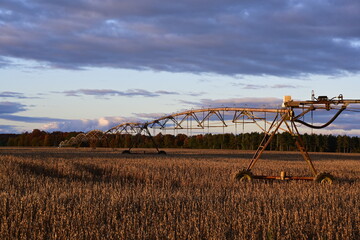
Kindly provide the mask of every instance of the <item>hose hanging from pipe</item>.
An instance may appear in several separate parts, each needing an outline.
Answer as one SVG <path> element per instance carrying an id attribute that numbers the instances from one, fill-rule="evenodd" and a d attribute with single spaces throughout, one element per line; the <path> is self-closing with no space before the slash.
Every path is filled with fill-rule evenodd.
<path id="1" fill-rule="evenodd" d="M 346 108 L 346 106 L 343 106 L 328 122 L 323 125 L 317 126 L 307 123 L 301 120 L 295 120 L 295 122 L 297 122 L 311 128 L 318 129 L 324 128 L 331 124 Z"/>

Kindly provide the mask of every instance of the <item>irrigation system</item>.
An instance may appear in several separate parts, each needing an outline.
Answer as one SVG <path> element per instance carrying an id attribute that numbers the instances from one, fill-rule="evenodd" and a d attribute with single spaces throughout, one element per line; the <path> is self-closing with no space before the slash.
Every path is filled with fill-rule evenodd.
<path id="1" fill-rule="evenodd" d="M 327 128 L 343 111 L 356 111 L 349 108 L 349 104 L 359 104 L 360 100 L 356 99 L 344 99 L 342 95 L 330 99 L 326 96 L 315 96 L 313 91 L 311 100 L 300 101 L 294 100 L 289 96 L 284 97 L 282 106 L 278 108 L 263 108 L 229 107 L 211 108 L 191 110 L 181 112 L 164 116 L 154 120 L 146 122 L 134 122 L 122 123 L 113 127 L 106 131 L 94 130 L 87 133 L 82 133 L 66 141 L 60 142 L 60 147 L 77 146 L 86 141 L 96 141 L 104 139 L 109 135 L 128 134 L 138 136 L 144 134 L 150 137 L 158 154 L 166 154 L 166 152 L 160 149 L 149 129 L 184 131 L 199 131 L 212 128 L 223 128 L 232 127 L 237 130 L 238 125 L 243 126 L 249 123 L 253 124 L 265 134 L 253 156 L 250 160 L 248 166 L 236 174 L 235 178 L 239 180 L 266 179 L 293 180 L 312 180 L 331 183 L 334 177 L 328 173 L 318 173 L 313 164 L 298 130 L 298 125 L 302 125 L 310 128 L 317 129 Z M 296 146 L 309 168 L 311 175 L 307 177 L 301 176 L 287 176 L 285 172 L 281 172 L 279 176 L 273 176 L 253 175 L 251 171 L 275 136 L 279 131 L 288 132 L 294 138 Z M 312 115 L 315 110 L 331 111 L 335 111 L 334 115 L 326 122 L 321 125 L 315 125 L 304 120 L 306 115 Z M 130 154 L 134 144 L 132 144 L 128 149 L 123 151 L 124 154 Z"/>

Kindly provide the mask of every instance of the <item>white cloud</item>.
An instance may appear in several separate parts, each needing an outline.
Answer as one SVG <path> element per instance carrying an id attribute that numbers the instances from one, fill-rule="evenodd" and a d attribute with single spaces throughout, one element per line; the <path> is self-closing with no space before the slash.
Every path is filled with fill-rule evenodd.
<path id="1" fill-rule="evenodd" d="M 40 129 L 51 132 L 52 131 L 62 131 L 66 132 L 75 131 L 81 131 L 86 132 L 97 129 L 100 130 L 105 131 L 110 129 L 110 128 L 122 123 L 134 120 L 134 118 L 111 117 L 101 117 L 103 118 L 95 119 L 70 120 L 59 121 L 55 122 L 51 122 L 43 125 Z"/>
<path id="2" fill-rule="evenodd" d="M 98 121 L 100 127 L 108 127 L 110 122 L 108 122 L 110 121 L 104 118 L 100 118 Z"/>

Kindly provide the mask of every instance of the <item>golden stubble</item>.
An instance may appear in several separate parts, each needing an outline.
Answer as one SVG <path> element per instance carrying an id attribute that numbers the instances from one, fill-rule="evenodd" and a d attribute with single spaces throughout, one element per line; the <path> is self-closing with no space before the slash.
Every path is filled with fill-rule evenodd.
<path id="1" fill-rule="evenodd" d="M 252 182 L 237 182 L 231 177 L 239 170 L 246 167 L 252 152 L 229 150 L 167 150 L 168 155 L 142 154 L 143 150 L 138 150 L 139 154 L 122 155 L 121 150 L 115 151 L 107 149 L 17 149 L 5 148 L 0 150 L 0 239 L 7 239 L 355 239 L 359 236 L 360 216 L 360 154 L 325 154 L 311 153 L 316 167 L 319 171 L 331 172 L 339 180 L 331 185 L 324 185 L 313 182 L 291 181 L 270 181 L 256 180 Z M 253 169 L 255 174 L 263 174 L 278 175 L 282 169 L 291 175 L 308 176 L 310 172 L 298 153 L 284 152 L 271 152 L 265 154 Z"/>

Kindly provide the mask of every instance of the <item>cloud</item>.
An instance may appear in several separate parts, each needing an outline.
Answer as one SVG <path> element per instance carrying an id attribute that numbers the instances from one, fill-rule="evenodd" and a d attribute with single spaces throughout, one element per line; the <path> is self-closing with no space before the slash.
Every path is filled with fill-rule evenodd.
<path id="1" fill-rule="evenodd" d="M 296 76 L 310 74 L 318 74 L 333 75 L 346 73 L 359 73 L 360 33 L 355 23 L 360 22 L 360 2 L 356 0 L 292 1 L 263 0 L 257 1 L 240 1 L 230 0 L 220 1 L 210 0 L 205 2 L 200 0 L 168 1 L 153 0 L 123 1 L 110 0 L 104 1 L 56 1 L 34 0 L 22 1 L 2 0 L 0 4 L 0 63 L 2 67 L 10 65 L 6 58 L 33 60 L 51 67 L 74 69 L 82 69 L 90 67 L 102 67 L 179 72 L 205 73 L 206 72 L 231 75 L 257 75 Z"/>
<path id="2" fill-rule="evenodd" d="M 85 95 L 90 96 L 94 96 L 100 98 L 107 98 L 112 96 L 129 97 L 134 97 L 138 96 L 145 97 L 158 97 L 164 95 L 180 95 L 199 96 L 203 94 L 204 93 L 197 93 L 191 92 L 187 93 L 183 93 L 172 91 L 159 90 L 154 92 L 142 89 L 130 89 L 125 91 L 121 91 L 109 89 L 80 89 L 76 90 L 72 90 L 60 92 L 55 92 L 58 93 L 65 94 L 66 96 L 79 97 Z"/>
<path id="3" fill-rule="evenodd" d="M 344 112 L 340 114 L 338 118 L 326 129 L 331 130 L 337 130 L 335 129 L 347 130 L 351 131 L 352 130 L 360 129 L 359 122 L 360 124 L 360 112 L 355 112 L 347 111 L 345 110 Z M 314 113 L 314 117 L 315 121 L 320 121 L 321 123 L 325 123 L 329 121 L 336 112 L 335 110 L 328 112 L 323 112 L 319 114 Z M 309 122 L 311 118 L 308 117 Z"/>
<path id="4" fill-rule="evenodd" d="M 158 119 L 165 116 L 169 115 L 169 113 L 134 113 L 133 115 L 140 119 L 151 121 L 157 119 Z"/>
<path id="5" fill-rule="evenodd" d="M 19 131 L 17 129 L 16 126 L 10 125 L 0 125 L 0 133 L 14 133 Z"/>
<path id="6" fill-rule="evenodd" d="M 22 103 L 10 102 L 0 102 L 0 117 L 4 114 L 9 114 L 16 113 L 20 112 L 25 111 L 27 110 L 26 105 L 20 104 Z"/>
<path id="7" fill-rule="evenodd" d="M 73 131 L 81 131 L 86 132 L 97 129 L 99 130 L 106 131 L 113 127 L 122 123 L 138 121 L 138 119 L 136 118 L 116 117 L 101 117 L 103 118 L 95 119 L 89 119 L 69 120 L 65 120 L 59 121 L 49 122 L 40 128 L 46 131 L 62 131 L 66 132 Z"/>
<path id="8" fill-rule="evenodd" d="M 106 89 L 80 89 L 78 90 L 73 90 L 61 92 L 63 93 L 67 96 L 72 96 L 77 97 L 83 95 L 87 95 L 99 97 L 114 96 L 139 96 L 139 95 L 143 96 L 152 97 L 157 95 L 144 90 L 134 89 L 136 90 L 128 90 L 127 92 L 123 92 L 114 90 Z"/>
<path id="9" fill-rule="evenodd" d="M 81 89 L 77 90 L 73 90 L 61 92 L 63 93 L 67 96 L 72 96 L 77 97 L 83 95 L 87 95 L 99 97 L 104 98 L 102 97 L 115 96 L 119 96 L 132 97 L 136 96 L 151 97 L 156 97 L 161 95 L 162 94 L 169 95 L 173 94 L 177 94 L 179 93 L 163 91 L 151 92 L 146 90 L 140 89 L 132 89 L 125 91 L 120 91 L 108 89 Z"/>
<path id="10" fill-rule="evenodd" d="M 275 89 L 284 88 L 296 88 L 296 89 L 300 87 L 300 86 L 295 85 L 281 84 L 277 84 L 273 85 L 269 88 L 277 88 Z"/>
<path id="11" fill-rule="evenodd" d="M 0 119 L 16 122 L 31 123 L 36 123 L 45 124 L 40 128 L 47 131 L 89 131 L 95 129 L 99 129 L 105 131 L 116 125 L 123 122 L 130 121 L 139 121 L 138 117 L 104 117 L 97 119 L 64 119 L 60 118 L 40 117 L 35 117 L 15 115 L 13 114 L 16 113 L 21 112 L 26 110 L 26 106 L 18 103 L 6 102 L 0 102 Z M 10 132 L 14 133 L 19 131 L 17 126 L 10 125 L 0 125 L 0 132 L 6 133 Z"/>
<path id="12" fill-rule="evenodd" d="M 0 56 L 0 68 L 6 68 L 10 66 L 13 66 L 12 62 L 7 59 L 7 58 Z M 1 21 L 0 24 L 1 26 Z"/>
<path id="13" fill-rule="evenodd" d="M 282 103 L 283 99 L 273 98 L 232 98 L 228 99 L 202 99 L 198 102 L 184 101 L 180 101 L 185 104 L 192 105 L 198 108 L 202 108 L 227 107 L 247 107 L 258 108 L 269 107 L 273 108 L 280 107 Z"/>
<path id="14" fill-rule="evenodd" d="M 262 84 L 252 84 L 236 83 L 232 83 L 232 85 L 237 87 L 238 86 L 242 87 L 244 89 L 250 89 L 254 90 L 263 89 L 273 89 L 286 88 L 290 89 L 291 88 L 300 88 L 301 86 L 286 84 L 276 84 L 272 85 Z"/>
<path id="15" fill-rule="evenodd" d="M 160 91 L 156 91 L 155 93 L 161 95 L 179 95 L 179 93 L 177 92 L 172 91 L 158 90 Z"/>
<path id="16" fill-rule="evenodd" d="M 9 98 L 26 99 L 36 99 L 40 97 L 28 97 L 26 96 L 22 93 L 16 92 L 6 91 L 4 92 L 0 92 L 0 97 L 5 98 Z"/>
<path id="17" fill-rule="evenodd" d="M 32 123 L 45 123 L 55 121 L 63 121 L 63 119 L 56 118 L 40 117 L 32 117 L 15 115 L 7 114 L 0 114 L 0 119 L 4 119 L 5 120 L 21 122 Z"/>
<path id="18" fill-rule="evenodd" d="M 0 97 L 5 98 L 25 98 L 24 95 L 24 94 L 16 92 L 0 92 Z"/>

